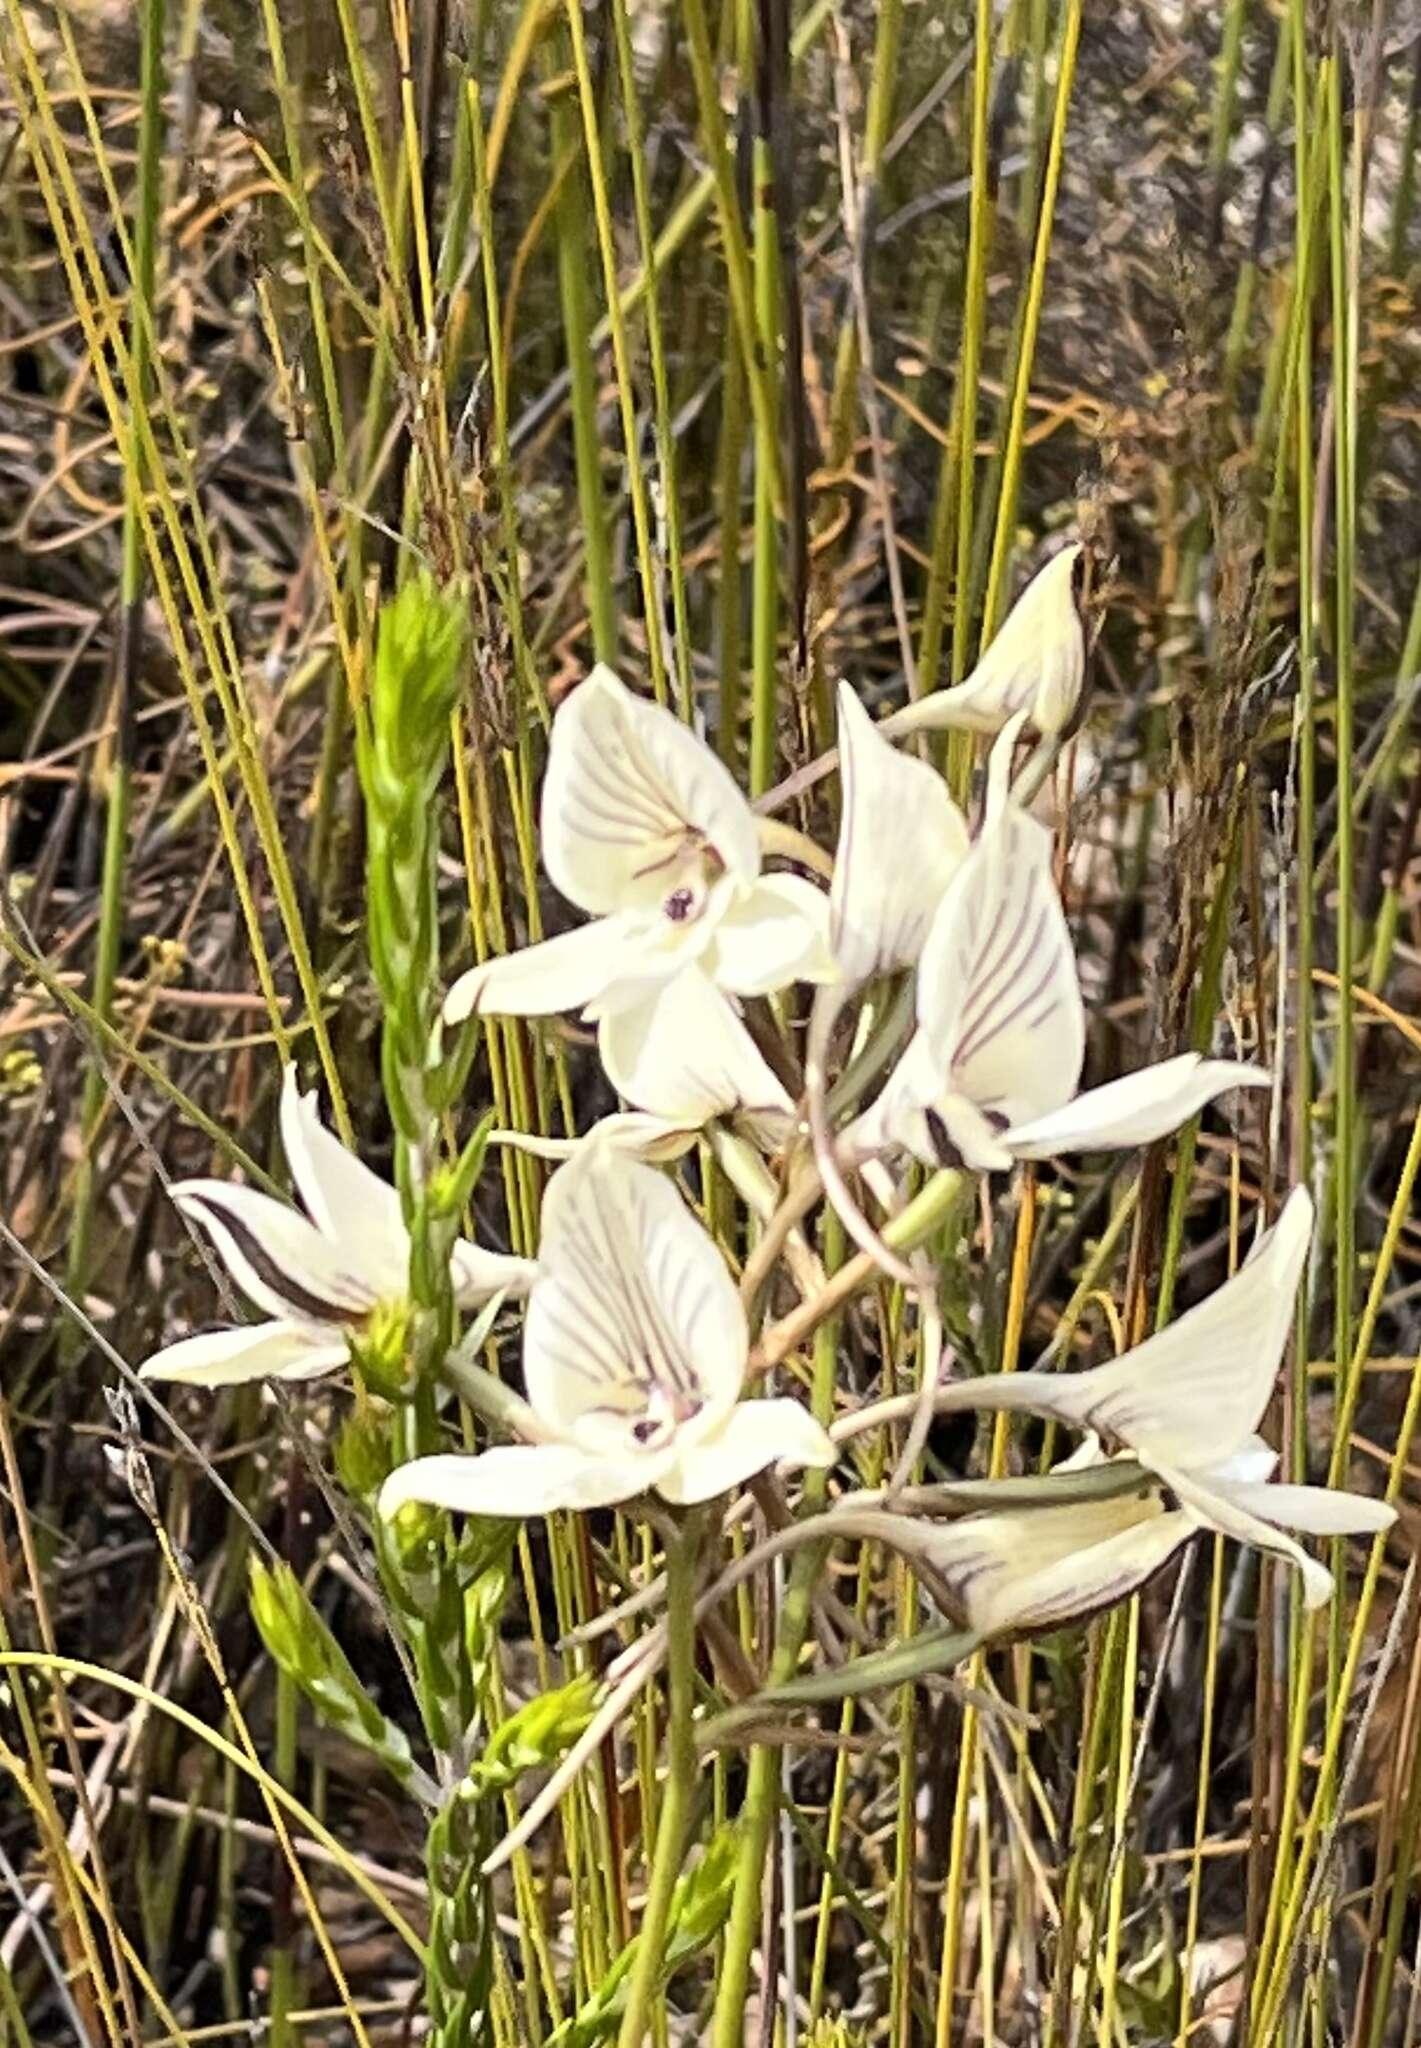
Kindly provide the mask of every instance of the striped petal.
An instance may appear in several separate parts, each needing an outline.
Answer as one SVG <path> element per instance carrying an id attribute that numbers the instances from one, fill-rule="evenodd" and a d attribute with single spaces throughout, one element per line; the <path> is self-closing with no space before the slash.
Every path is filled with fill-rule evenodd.
<path id="1" fill-rule="evenodd" d="M 1000 1128 L 1030 1121 L 1062 1107 L 1075 1091 L 1084 1054 L 1084 1016 L 1073 950 L 1052 873 L 1050 834 L 1008 801 L 994 811 L 945 893 L 925 945 L 918 978 L 918 1019 L 942 1075 L 943 1089 L 966 1096 Z"/>
<path id="2" fill-rule="evenodd" d="M 749 884 L 759 872 L 760 856 L 754 815 L 723 763 L 688 727 L 664 708 L 632 694 L 606 666 L 599 665 L 563 704 L 554 721 L 541 807 L 541 841 L 544 866 L 560 892 L 593 915 L 657 905 L 665 898 L 667 877 L 689 851 L 706 854 L 738 881 Z"/>
<path id="3" fill-rule="evenodd" d="M 278 1319 L 320 1324 L 353 1322 L 367 1313 L 379 1295 L 379 1273 L 359 1270 L 363 1254 L 358 1239 L 344 1249 L 323 1237 L 316 1227 L 293 1208 L 253 1189 L 215 1180 L 196 1180 L 175 1184 L 170 1191 L 179 1208 L 206 1232 L 242 1292 L 261 1309 Z"/>
<path id="4" fill-rule="evenodd" d="M 1272 1078 L 1265 1069 L 1243 1062 L 1206 1059 L 1196 1053 L 1185 1053 L 1071 1098 L 1063 1107 L 1003 1132 L 1001 1143 L 1018 1159 L 1042 1159 L 1076 1151 L 1119 1150 L 1149 1144 L 1179 1128 L 1219 1095 L 1235 1088 L 1267 1088 Z"/>
<path id="5" fill-rule="evenodd" d="M 939 900 L 967 852 L 968 829 L 941 776 L 928 765 L 902 753 L 883 738 L 847 682 L 838 687 L 838 731 L 843 805 L 831 894 L 831 948 L 843 975 L 852 983 L 917 963 Z"/>
<path id="6" fill-rule="evenodd" d="M 543 1206 L 539 1270 L 526 1315 L 523 1357 L 527 1398 L 553 1433 L 606 1447 L 645 1450 L 706 1434 L 730 1411 L 739 1393 L 748 1347 L 748 1331 L 738 1293 L 715 1243 L 690 1214 L 672 1182 L 650 1167 L 594 1141 L 552 1177 Z"/>
<path id="7" fill-rule="evenodd" d="M 921 1552 L 960 1603 L 961 1619 L 983 1636 L 1056 1627 L 1125 1599 L 1166 1563 L 1195 1531 L 1186 1514 L 1166 1511 L 1157 1492 L 1143 1495 L 993 1513 L 934 1530 Z"/>

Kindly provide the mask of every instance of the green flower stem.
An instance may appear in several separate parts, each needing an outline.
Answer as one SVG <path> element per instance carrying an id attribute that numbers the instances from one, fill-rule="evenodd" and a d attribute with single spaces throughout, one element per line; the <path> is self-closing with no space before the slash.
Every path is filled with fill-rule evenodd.
<path id="1" fill-rule="evenodd" d="M 618 2048 L 642 2048 L 662 1977 L 667 1931 L 693 1814 L 699 1765 L 692 1717 L 695 1683 L 695 1568 L 702 1518 L 693 1510 L 667 1544 L 668 1711 L 666 1788 L 656 1826 L 654 1855 L 626 2006 L 618 2036 Z"/>

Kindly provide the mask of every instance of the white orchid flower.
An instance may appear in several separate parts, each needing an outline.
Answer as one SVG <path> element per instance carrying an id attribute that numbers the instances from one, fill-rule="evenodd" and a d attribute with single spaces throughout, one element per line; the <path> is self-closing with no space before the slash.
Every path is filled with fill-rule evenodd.
<path id="1" fill-rule="evenodd" d="M 1077 542 L 1057 552 L 1028 583 L 971 674 L 952 688 L 929 693 L 890 717 L 881 728 L 891 738 L 901 738 L 911 732 L 956 728 L 984 734 L 998 733 L 1013 716 L 1024 712 L 1031 727 L 1049 738 L 1069 727 L 1079 704 L 1085 673 L 1085 638 L 1078 600 L 1078 574 L 1084 551 Z"/>
<path id="2" fill-rule="evenodd" d="M 766 1151 L 780 1150 L 789 1135 L 795 1108 L 784 1086 L 763 1057 L 732 1002 L 693 962 L 649 993 L 643 1002 L 604 1017 L 599 1035 L 601 1058 L 610 1082 L 634 1108 L 604 1117 L 582 1138 L 555 1138 L 497 1130 L 490 1139 L 549 1159 L 568 1159 L 588 1143 L 601 1143 L 652 1163 L 674 1160 L 690 1148 L 704 1126 L 714 1118 L 738 1116 Z"/>
<path id="3" fill-rule="evenodd" d="M 595 922 L 483 965 L 460 978 L 448 995 L 444 1016 L 455 1023 L 475 1012 L 535 1016 L 577 1009 L 602 1025 L 626 1011 L 646 1011 L 658 991 L 693 964 L 701 977 L 681 985 L 684 1001 L 699 993 L 709 1021 L 709 991 L 749 997 L 832 976 L 826 896 L 810 882 L 793 874 L 763 874 L 756 817 L 720 759 L 671 712 L 633 695 L 607 667 L 599 665 L 565 702 L 554 721 L 541 805 L 543 863 L 557 888 Z M 721 1032 L 724 1020 L 701 1027 Z"/>
<path id="4" fill-rule="evenodd" d="M 527 1309 L 523 1353 L 526 1396 L 544 1441 L 419 1459 L 393 1472 L 381 1494 L 383 1513 L 413 1501 L 486 1515 L 517 1517 L 621 1503 L 649 1490 L 678 1505 L 703 1501 L 738 1485 L 775 1462 L 828 1468 L 838 1455 L 826 1433 L 799 1403 L 788 1398 L 739 1400 L 750 1341 L 743 1306 L 719 1250 L 666 1177 L 608 1146 L 589 1144 L 553 1176 L 544 1201 L 539 1266 Z"/>
<path id="5" fill-rule="evenodd" d="M 1051 1629 L 1099 1611 L 1136 1591 L 1196 1533 L 1197 1523 L 1181 1510 L 1167 1510 L 1157 1487 L 1142 1492 L 993 1511 L 946 1523 L 880 1511 L 852 1511 L 832 1516 L 828 1526 L 879 1540 L 930 1568 L 953 1603 L 954 1616 L 981 1638 Z"/>
<path id="6" fill-rule="evenodd" d="M 1076 1094 L 1085 1048 L 1085 1017 L 1073 948 L 1054 880 L 1050 834 L 1011 800 L 1007 785 L 1015 721 L 993 749 L 983 826 L 941 898 L 924 946 L 917 976 L 917 1031 L 879 1098 L 846 1134 L 845 1151 L 863 1157 L 894 1146 L 905 1148 L 927 1164 L 962 1163 L 975 1171 L 1006 1170 L 1015 1160 L 1047 1158 L 1068 1151 L 1124 1149 L 1162 1138 L 1228 1088 L 1269 1086 L 1268 1072 L 1250 1064 L 1185 1053 L 1085 1093 Z"/>
<path id="7" fill-rule="evenodd" d="M 169 1190 L 182 1212 L 204 1230 L 242 1293 L 272 1320 L 200 1334 L 163 1348 L 141 1366 L 143 1377 L 221 1386 L 269 1377 L 302 1381 L 340 1367 L 349 1360 L 349 1342 L 380 1303 L 401 1300 L 407 1295 L 410 1245 L 398 1194 L 321 1125 L 314 1093 L 301 1095 L 294 1065 L 284 1073 L 279 1122 L 289 1170 L 306 1214 L 255 1189 L 208 1178 L 177 1183 Z M 525 1293 L 535 1270 L 529 1261 L 492 1253 L 460 1239 L 450 1259 L 456 1298 L 464 1307 L 483 1302 L 499 1292 Z"/>
<path id="8" fill-rule="evenodd" d="M 1073 1375 L 1032 1371 L 966 1383 L 952 1390 L 951 1406 L 1049 1415 L 1124 1451 L 1159 1480 L 1192 1523 L 1287 1558 L 1302 1573 L 1305 1604 L 1314 1608 L 1330 1598 L 1333 1580 L 1283 1530 L 1330 1536 L 1381 1532 L 1395 1521 L 1394 1510 L 1382 1502 L 1320 1487 L 1267 1483 L 1276 1456 L 1257 1434 L 1278 1373 L 1312 1233 L 1313 1205 L 1305 1189 L 1297 1188 L 1238 1274 L 1168 1327 L 1111 1363 Z"/>
<path id="9" fill-rule="evenodd" d="M 838 734 L 842 798 L 841 821 L 830 898 L 830 945 L 844 978 L 852 984 L 917 962 L 941 897 L 968 853 L 968 825 L 936 770 L 891 746 L 846 682 L 838 686 Z"/>

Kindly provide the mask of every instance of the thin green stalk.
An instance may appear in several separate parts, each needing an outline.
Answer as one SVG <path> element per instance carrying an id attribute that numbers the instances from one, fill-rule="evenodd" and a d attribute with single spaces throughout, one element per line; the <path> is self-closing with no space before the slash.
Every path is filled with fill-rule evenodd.
<path id="1" fill-rule="evenodd" d="M 690 1514 L 669 1540 L 666 1549 L 668 1666 L 667 1781 L 656 1824 L 654 1857 L 638 1935 L 637 1953 L 618 2039 L 618 2048 L 642 2048 L 664 1969 L 664 1953 L 673 1897 L 685 1854 L 695 1806 L 699 1765 L 692 1717 L 695 1693 L 695 1572 L 701 1525 L 700 1515 Z"/>
<path id="2" fill-rule="evenodd" d="M 614 230 L 601 151 L 598 115 L 584 32 L 581 0 L 567 0 L 566 10 L 582 115 L 586 162 L 592 193 L 598 243 L 601 255 L 622 424 L 628 492 L 630 496 L 646 626 L 647 653 L 653 692 L 658 702 L 665 703 L 667 691 L 657 579 L 654 568 L 651 531 L 641 463 L 630 350 L 619 297 Z"/>
<path id="3" fill-rule="evenodd" d="M 980 323 L 985 309 L 985 278 L 993 208 L 987 187 L 992 0 L 977 0 L 975 14 L 969 238 L 963 289 L 963 328 L 950 419 L 939 470 L 916 670 L 919 690 L 928 692 L 939 686 L 948 602 L 957 570 L 970 564 L 970 522 L 976 425 L 977 367 L 980 361 Z M 967 621 L 962 617 L 960 586 L 953 638 L 953 680 L 960 678 L 959 661 L 965 661 Z M 961 524 L 964 502 L 969 516 L 965 540 Z"/>
<path id="4" fill-rule="evenodd" d="M 986 280 L 997 207 L 989 155 L 991 110 L 990 87 L 994 11 L 990 0 L 977 0 L 972 101 L 971 197 L 968 252 L 964 289 L 963 326 L 958 375 L 960 399 L 956 409 L 960 452 L 957 470 L 955 604 L 952 643 L 952 680 L 958 681 L 967 671 L 970 624 L 965 596 L 970 578 L 976 464 L 975 449 L 983 335 L 986 318 Z M 934 688 L 935 666 L 919 676 L 920 688 Z"/>
<path id="5" fill-rule="evenodd" d="M 692 652 L 685 576 L 681 502 L 658 283 L 657 247 L 652 224 L 648 176 L 628 14 L 628 0 L 612 0 L 612 15 L 642 273 L 645 280 L 645 317 L 652 376 L 659 481 L 664 520 L 674 629 L 673 653 L 680 715 L 689 720 L 693 714 Z"/>
<path id="6" fill-rule="evenodd" d="M 588 235 L 582 185 L 574 164 L 579 153 L 576 122 L 567 91 L 554 86 L 551 97 L 551 132 L 555 165 L 572 160 L 575 169 L 562 180 L 555 207 L 558 275 L 571 394 L 575 462 L 585 561 L 585 582 L 595 658 L 615 665 L 618 657 L 617 607 L 601 472 L 601 444 L 597 414 L 597 360 L 593 349 L 586 268 Z"/>
<path id="7" fill-rule="evenodd" d="M 998 625 L 1006 596 L 1005 579 L 1016 522 L 1027 403 L 1039 329 L 1056 204 L 1082 18 L 1082 0 L 1067 0 L 1059 52 L 1056 94 L 1043 191 L 1027 291 L 1025 321 L 1015 374 L 1002 469 L 1001 494 L 983 609 L 982 640 L 989 640 Z M 959 525 L 959 541 L 965 528 Z"/>
<path id="8" fill-rule="evenodd" d="M 777 738 L 777 674 L 780 543 L 775 501 L 778 463 L 778 309 L 780 301 L 770 146 L 765 134 L 757 134 L 753 143 L 754 227 L 754 278 L 756 335 L 769 393 L 769 423 L 756 412 L 754 442 L 754 540 L 752 566 L 752 669 L 749 786 L 752 799 L 765 791 L 773 781 Z"/>

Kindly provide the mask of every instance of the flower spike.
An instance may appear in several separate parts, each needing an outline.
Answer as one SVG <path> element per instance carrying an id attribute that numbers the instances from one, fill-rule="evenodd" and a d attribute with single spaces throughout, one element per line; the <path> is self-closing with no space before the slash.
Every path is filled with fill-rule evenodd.
<path id="1" fill-rule="evenodd" d="M 224 1386 L 272 1376 L 300 1381 L 336 1369 L 348 1361 L 349 1343 L 381 1301 L 402 1299 L 407 1290 L 410 1244 L 397 1194 L 321 1124 L 314 1093 L 302 1095 L 293 1065 L 284 1073 L 279 1126 L 293 1182 L 307 1214 L 253 1189 L 212 1178 L 178 1183 L 170 1191 L 180 1210 L 205 1232 L 241 1291 L 271 1319 L 255 1326 L 226 1329 L 186 1338 L 157 1352 L 141 1366 L 143 1377 Z M 459 1240 L 450 1258 L 456 1297 L 463 1306 L 481 1303 L 501 1292 L 526 1293 L 533 1265 Z"/>
<path id="2" fill-rule="evenodd" d="M 703 1501 L 739 1485 L 774 1462 L 829 1467 L 837 1456 L 828 1434 L 792 1399 L 739 1400 L 748 1350 L 748 1331 L 739 1295 L 717 1247 L 664 1175 L 595 1140 L 552 1177 L 545 1200 L 538 1275 L 530 1296 L 523 1341 L 526 1397 L 549 1441 L 499 1447 L 475 1456 L 442 1455 L 416 1460 L 392 1473 L 380 1497 L 384 1514 L 413 1500 L 489 1516 L 526 1516 L 563 1508 L 613 1505 L 652 1489 L 677 1505 Z"/>

